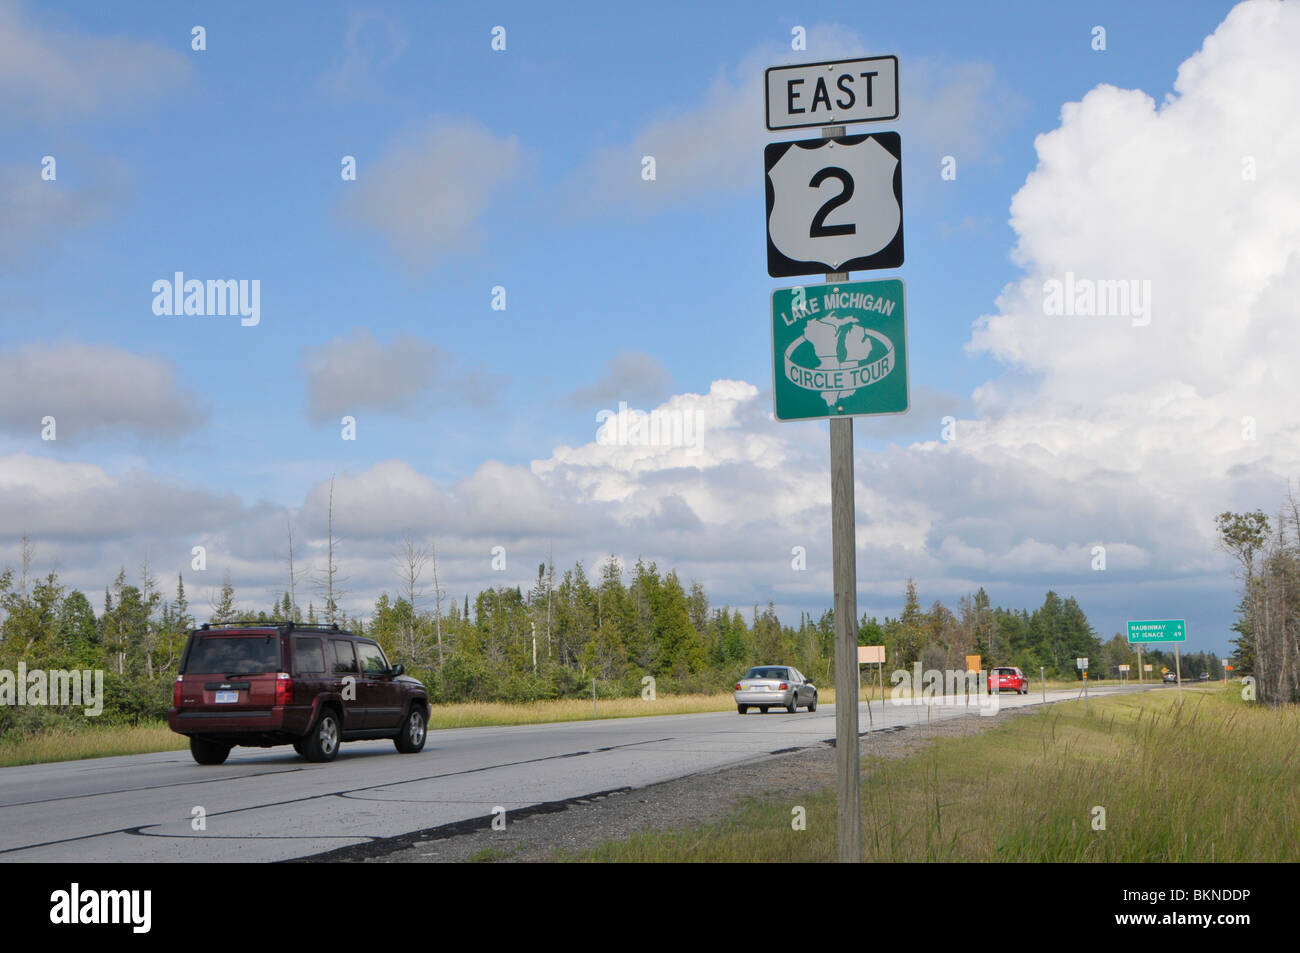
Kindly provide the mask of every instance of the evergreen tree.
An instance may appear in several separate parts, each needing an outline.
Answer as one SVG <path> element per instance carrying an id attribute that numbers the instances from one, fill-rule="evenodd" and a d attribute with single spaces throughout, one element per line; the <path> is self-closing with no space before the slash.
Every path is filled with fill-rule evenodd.
<path id="1" fill-rule="evenodd" d="M 98 663 L 100 656 L 100 635 L 93 608 L 86 596 L 78 590 L 72 590 L 64 600 L 60 608 L 58 625 L 60 634 L 59 639 L 60 648 L 67 659 L 69 667 L 83 668 Z"/>
<path id="2" fill-rule="evenodd" d="M 892 632 L 893 652 L 892 657 L 896 668 L 908 668 L 920 658 L 925 638 L 925 618 L 920 606 L 915 580 L 909 578 L 906 585 L 904 609 Z"/>
<path id="3" fill-rule="evenodd" d="M 235 605 L 235 591 L 228 571 L 224 577 L 222 586 L 219 593 L 217 602 L 210 620 L 211 623 L 222 623 L 236 621 L 238 617 L 238 611 Z"/>

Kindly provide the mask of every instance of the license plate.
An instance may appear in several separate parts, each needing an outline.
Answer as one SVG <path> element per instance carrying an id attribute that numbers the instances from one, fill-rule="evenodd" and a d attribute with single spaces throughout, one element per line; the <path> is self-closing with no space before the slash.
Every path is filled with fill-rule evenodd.
<path id="1" fill-rule="evenodd" d="M 763 692 L 768 690 L 768 687 L 764 685 L 758 685 L 754 686 L 751 686 L 750 690 L 757 692 Z"/>
<path id="2" fill-rule="evenodd" d="M 215 703 L 221 704 L 224 703 L 237 703 L 238 699 L 238 691 L 216 691 Z"/>

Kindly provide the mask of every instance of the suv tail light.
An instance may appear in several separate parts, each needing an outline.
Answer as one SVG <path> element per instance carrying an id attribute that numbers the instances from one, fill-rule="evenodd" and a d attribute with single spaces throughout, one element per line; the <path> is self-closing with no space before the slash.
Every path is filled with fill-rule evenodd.
<path id="1" fill-rule="evenodd" d="M 178 675 L 174 683 L 173 692 L 173 707 L 178 708 L 181 706 L 183 681 L 183 676 Z"/>
<path id="2" fill-rule="evenodd" d="M 290 675 L 282 672 L 277 674 L 275 693 L 275 705 L 279 706 L 291 704 L 293 697 L 293 683 Z"/>

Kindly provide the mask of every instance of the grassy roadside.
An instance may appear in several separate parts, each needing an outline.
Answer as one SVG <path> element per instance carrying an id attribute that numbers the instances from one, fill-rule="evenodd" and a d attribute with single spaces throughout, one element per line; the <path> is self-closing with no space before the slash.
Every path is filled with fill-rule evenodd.
<path id="1" fill-rule="evenodd" d="M 587 698 L 551 700 L 519 704 L 494 702 L 436 705 L 430 713 L 429 728 L 436 729 L 533 724 L 593 720 L 593 701 Z M 715 712 L 735 709 L 730 692 L 713 694 L 658 695 L 654 701 L 638 698 L 599 699 L 595 706 L 595 717 L 600 719 Z"/>
<path id="2" fill-rule="evenodd" d="M 52 730 L 0 740 L 0 767 L 187 749 L 188 740 L 170 730 L 163 721 L 151 724 L 132 726 L 91 726 L 79 731 Z"/>
<path id="3" fill-rule="evenodd" d="M 1179 693 L 1172 690 L 1094 698 L 1088 717 L 1081 702 L 1063 702 L 1012 718 L 977 736 L 939 740 L 921 752 L 896 761 L 864 758 L 863 801 L 864 860 L 876 862 L 921 861 L 1034 861 L 1075 862 L 1296 861 L 1300 856 L 1293 832 L 1300 828 L 1300 803 L 1293 795 L 1300 782 L 1300 758 L 1294 741 L 1300 728 L 1300 710 L 1269 710 L 1240 701 L 1237 688 L 1210 687 Z M 727 820 L 700 829 L 657 831 L 602 845 L 579 859 L 598 861 L 672 862 L 703 861 L 774 863 L 835 860 L 836 803 L 832 788 L 798 797 L 806 813 L 806 831 L 792 830 L 792 799 L 775 797 L 748 799 Z M 1097 806 L 1105 809 L 1105 830 L 1094 830 Z"/>

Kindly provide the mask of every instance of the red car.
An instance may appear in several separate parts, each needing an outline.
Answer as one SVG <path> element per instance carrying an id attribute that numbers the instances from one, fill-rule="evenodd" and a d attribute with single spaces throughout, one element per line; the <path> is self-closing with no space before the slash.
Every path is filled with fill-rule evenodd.
<path id="1" fill-rule="evenodd" d="M 1000 694 L 1003 690 L 1013 690 L 1020 694 L 1027 694 L 1029 690 L 1028 678 L 1016 667 L 1003 666 L 992 669 L 989 674 L 988 681 L 988 693 L 993 694 L 995 690 Z"/>

